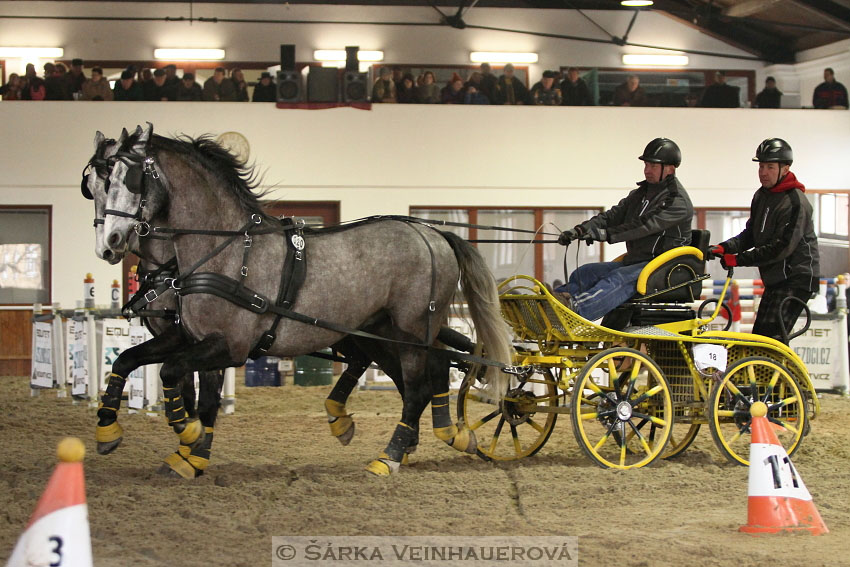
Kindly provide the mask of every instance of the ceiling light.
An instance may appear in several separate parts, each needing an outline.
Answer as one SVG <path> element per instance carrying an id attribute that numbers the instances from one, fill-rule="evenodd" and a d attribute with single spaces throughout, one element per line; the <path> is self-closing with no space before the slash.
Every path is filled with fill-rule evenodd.
<path id="1" fill-rule="evenodd" d="M 625 7 L 644 7 L 653 5 L 653 0 L 621 0 L 620 4 Z"/>
<path id="2" fill-rule="evenodd" d="M 684 67 L 688 65 L 690 59 L 685 55 L 666 55 L 644 54 L 622 54 L 622 60 L 623 64 L 629 66 L 654 66 L 677 67 Z"/>
<path id="3" fill-rule="evenodd" d="M 315 50 L 313 54 L 314 60 L 319 61 L 323 61 L 334 62 L 339 61 L 346 62 L 346 51 L 342 49 L 340 50 Z M 378 62 L 384 60 L 384 52 L 379 50 L 358 50 L 358 60 L 361 62 Z"/>
<path id="4" fill-rule="evenodd" d="M 64 54 L 64 49 L 60 47 L 0 47 L 0 58 L 61 58 Z"/>
<path id="5" fill-rule="evenodd" d="M 470 57 L 470 61 L 474 63 L 537 63 L 539 54 L 530 52 L 471 52 Z"/>
<path id="6" fill-rule="evenodd" d="M 154 58 L 161 60 L 179 61 L 196 60 L 222 60 L 226 57 L 224 49 L 188 48 L 159 48 L 154 50 Z"/>

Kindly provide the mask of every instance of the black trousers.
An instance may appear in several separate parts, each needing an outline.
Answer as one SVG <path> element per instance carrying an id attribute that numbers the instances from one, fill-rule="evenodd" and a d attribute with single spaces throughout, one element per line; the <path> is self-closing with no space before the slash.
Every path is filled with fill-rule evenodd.
<path id="1" fill-rule="evenodd" d="M 781 304 L 787 297 L 795 297 L 805 303 L 814 296 L 814 292 L 804 289 L 788 287 L 766 287 L 759 306 L 751 333 L 775 338 L 781 342 L 786 342 L 782 334 L 781 324 L 784 323 L 785 331 L 790 334 L 792 329 L 803 309 L 803 305 L 800 301 L 788 300 L 780 311 Z"/>

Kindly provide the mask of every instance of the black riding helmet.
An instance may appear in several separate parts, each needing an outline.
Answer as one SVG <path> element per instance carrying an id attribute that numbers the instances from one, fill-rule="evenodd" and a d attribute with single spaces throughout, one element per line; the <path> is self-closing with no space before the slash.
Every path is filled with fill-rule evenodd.
<path id="1" fill-rule="evenodd" d="M 647 145 L 643 153 L 639 158 L 641 161 L 666 165 L 671 165 L 675 167 L 679 167 L 681 160 L 681 152 L 676 143 L 667 138 L 656 138 Z"/>
<path id="2" fill-rule="evenodd" d="M 793 154 L 792 149 L 788 143 L 782 139 L 778 138 L 770 138 L 763 141 L 757 148 L 756 156 L 751 160 L 755 162 L 776 162 L 791 165 L 793 161 Z"/>

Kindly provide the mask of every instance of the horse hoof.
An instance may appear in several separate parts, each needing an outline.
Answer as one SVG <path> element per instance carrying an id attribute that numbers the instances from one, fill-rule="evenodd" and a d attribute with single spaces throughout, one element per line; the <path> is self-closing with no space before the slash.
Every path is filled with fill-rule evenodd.
<path id="1" fill-rule="evenodd" d="M 102 455 L 108 454 L 115 450 L 120 444 L 123 438 L 123 429 L 117 421 L 105 426 L 97 426 L 96 431 L 97 452 Z"/>
<path id="2" fill-rule="evenodd" d="M 120 444 L 123 438 L 119 438 L 115 440 L 110 442 L 97 442 L 96 450 L 98 454 L 105 455 L 113 452 Z"/>
<path id="3" fill-rule="evenodd" d="M 158 468 L 158 473 L 165 476 L 178 477 L 190 480 L 196 478 L 198 471 L 178 453 L 173 453 L 164 459 L 164 463 Z"/>
<path id="4" fill-rule="evenodd" d="M 355 433 L 355 423 L 349 419 L 351 425 L 348 429 L 338 436 L 337 438 L 343 446 L 347 446 L 351 441 Z"/>
<path id="5" fill-rule="evenodd" d="M 469 432 L 469 439 L 467 447 L 465 452 L 469 454 L 473 454 L 473 455 L 477 454 L 477 438 L 472 430 L 468 430 Z"/>
<path id="6" fill-rule="evenodd" d="M 387 477 L 398 471 L 401 463 L 393 461 L 389 459 L 380 458 L 371 462 L 366 468 L 367 472 L 371 473 L 377 476 Z"/>

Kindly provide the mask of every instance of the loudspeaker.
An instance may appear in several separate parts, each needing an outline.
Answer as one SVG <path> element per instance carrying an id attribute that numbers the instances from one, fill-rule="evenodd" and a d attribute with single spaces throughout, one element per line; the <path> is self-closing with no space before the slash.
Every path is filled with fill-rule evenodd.
<path id="1" fill-rule="evenodd" d="M 359 63 L 358 56 L 359 46 L 346 46 L 345 50 L 346 52 L 346 66 L 345 68 L 346 72 L 355 72 L 359 71 Z"/>
<path id="2" fill-rule="evenodd" d="M 346 71 L 344 75 L 343 98 L 344 102 L 364 102 L 368 100 L 367 73 L 360 73 L 356 71 Z"/>
<path id="3" fill-rule="evenodd" d="M 307 85 L 307 100 L 310 102 L 338 102 L 339 98 L 338 79 L 338 68 L 311 67 L 308 74 Z"/>
<path id="4" fill-rule="evenodd" d="M 291 103 L 300 101 L 302 97 L 301 78 L 301 73 L 294 70 L 283 70 L 277 72 L 277 79 L 276 98 L 277 102 L 284 102 Z"/>
<path id="5" fill-rule="evenodd" d="M 296 69 L 295 52 L 295 44 L 280 44 L 280 49 L 281 71 L 292 71 Z"/>

